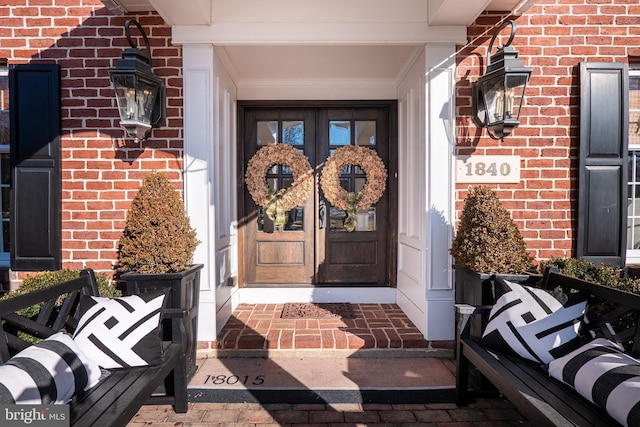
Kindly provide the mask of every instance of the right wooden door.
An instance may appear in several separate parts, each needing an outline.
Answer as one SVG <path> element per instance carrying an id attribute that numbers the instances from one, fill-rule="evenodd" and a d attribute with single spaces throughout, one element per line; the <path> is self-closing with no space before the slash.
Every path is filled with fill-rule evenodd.
<path id="1" fill-rule="evenodd" d="M 387 283 L 388 244 L 390 219 L 389 204 L 389 193 L 388 188 L 375 205 L 357 212 L 357 225 L 354 231 L 349 232 L 345 228 L 344 223 L 346 212 L 331 205 L 320 189 L 319 206 L 325 205 L 329 220 L 326 227 L 318 227 L 317 233 L 316 262 L 317 283 L 347 284 L 368 283 L 382 284 Z M 333 108 L 319 111 L 317 151 L 320 165 L 337 149 L 347 145 L 362 146 L 372 150 L 388 165 L 389 139 L 389 118 L 387 109 L 375 108 Z M 360 167 L 352 165 L 345 167 L 340 176 L 340 184 L 348 193 L 363 190 L 367 176 Z"/>

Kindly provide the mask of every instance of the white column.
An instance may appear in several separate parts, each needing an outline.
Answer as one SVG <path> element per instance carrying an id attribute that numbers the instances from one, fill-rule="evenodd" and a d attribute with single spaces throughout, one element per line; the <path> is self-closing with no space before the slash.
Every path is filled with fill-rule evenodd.
<path id="1" fill-rule="evenodd" d="M 454 214 L 454 184 L 453 180 L 455 103 L 454 89 L 455 83 L 455 44 L 445 43 L 427 44 L 425 51 L 426 63 L 425 83 L 427 168 L 426 166 L 427 191 L 426 200 L 426 241 L 427 245 L 426 262 L 426 340 L 454 340 L 454 297 L 451 262 L 449 251 L 453 234 Z"/>
<path id="2" fill-rule="evenodd" d="M 198 341 L 214 341 L 216 337 L 216 311 L 215 290 L 216 286 L 215 267 L 215 210 L 213 193 L 215 186 L 211 169 L 212 161 L 212 150 L 214 137 L 213 120 L 214 109 L 213 84 L 214 51 L 212 45 L 183 45 L 183 68 L 184 136 L 184 194 L 187 213 L 190 217 L 191 225 L 196 229 L 198 238 L 201 242 L 194 255 L 194 263 L 204 263 L 204 268 L 201 272 L 201 286 L 198 319 Z"/>

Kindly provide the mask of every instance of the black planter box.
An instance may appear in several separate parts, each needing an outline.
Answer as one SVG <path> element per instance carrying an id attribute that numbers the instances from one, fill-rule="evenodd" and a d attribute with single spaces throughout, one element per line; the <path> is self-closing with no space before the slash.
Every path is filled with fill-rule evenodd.
<path id="1" fill-rule="evenodd" d="M 494 301 L 494 288 L 493 277 L 497 276 L 505 280 L 517 283 L 526 284 L 532 284 L 539 280 L 539 276 L 528 274 L 496 274 L 480 273 L 461 266 L 454 265 L 455 277 L 455 302 L 458 304 L 467 304 L 476 306 L 483 305 L 492 305 Z"/>
<path id="2" fill-rule="evenodd" d="M 195 264 L 183 272 L 159 274 L 145 274 L 130 272 L 125 273 L 120 276 L 119 280 L 126 285 L 126 294 L 130 295 L 169 288 L 165 306 L 165 310 L 174 311 L 178 316 L 181 312 L 185 313 L 179 328 L 174 328 L 170 326 L 171 319 L 165 319 L 166 324 L 162 328 L 174 335 L 178 335 L 183 337 L 185 348 L 186 383 L 195 375 L 196 367 L 197 329 L 200 280 L 200 271 L 204 267 L 203 264 Z"/>

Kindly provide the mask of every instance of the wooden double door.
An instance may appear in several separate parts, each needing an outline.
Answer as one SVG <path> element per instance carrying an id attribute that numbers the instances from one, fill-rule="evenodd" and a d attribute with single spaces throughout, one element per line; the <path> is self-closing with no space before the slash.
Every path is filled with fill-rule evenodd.
<path id="1" fill-rule="evenodd" d="M 395 138 L 396 103 L 391 101 L 367 104 L 334 104 L 323 107 L 307 105 L 266 105 L 262 103 L 241 103 L 239 107 L 239 140 L 242 154 L 241 229 L 244 281 L 246 286 L 293 285 L 391 285 L 394 277 L 393 231 L 396 227 L 394 199 L 394 169 L 390 150 Z M 307 157 L 314 172 L 314 189 L 305 202 L 287 212 L 287 223 L 283 226 L 275 227 L 263 208 L 256 205 L 248 191 L 244 178 L 248 162 L 259 149 L 270 144 L 291 144 Z M 367 209 L 357 211 L 357 224 L 354 231 L 347 231 L 344 225 L 345 211 L 335 208 L 324 196 L 319 184 L 325 160 L 337 149 L 346 145 L 360 145 L 375 151 L 384 163 L 387 170 L 386 189 L 377 203 Z M 349 192 L 361 190 L 366 181 L 366 175 L 360 167 L 351 164 L 343 170 L 339 179 L 341 186 Z M 273 190 L 287 188 L 293 183 L 293 175 L 287 165 L 273 165 L 266 175 L 267 185 Z"/>

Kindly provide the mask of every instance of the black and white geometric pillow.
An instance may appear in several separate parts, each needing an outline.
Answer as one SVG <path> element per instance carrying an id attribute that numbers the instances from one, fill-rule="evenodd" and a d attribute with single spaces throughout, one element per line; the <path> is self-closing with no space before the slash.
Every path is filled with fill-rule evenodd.
<path id="1" fill-rule="evenodd" d="M 640 362 L 623 352 L 619 346 L 605 338 L 598 338 L 588 343 L 576 350 L 551 362 L 548 369 L 551 376 L 569 385 L 584 397 L 599 406 L 620 423 L 625 426 L 640 426 Z"/>
<path id="2" fill-rule="evenodd" d="M 483 333 L 482 345 L 507 353 L 514 354 L 533 361 L 546 364 L 577 347 L 579 329 L 586 307 L 586 301 L 572 298 L 563 306 L 560 302 L 546 291 L 506 281 L 498 277 L 495 282 L 496 301 L 490 312 L 489 321 Z"/>
<path id="3" fill-rule="evenodd" d="M 136 295 L 110 299 L 101 297 L 82 297 L 80 304 L 81 318 L 73 338 L 80 348 L 100 366 L 105 369 L 152 365 L 160 363 L 162 359 L 162 342 L 159 334 L 160 322 L 167 289 Z"/>
<path id="4" fill-rule="evenodd" d="M 68 403 L 76 392 L 86 390 L 95 385 L 101 377 L 101 372 L 99 366 L 85 355 L 74 342 L 71 337 L 61 331 L 44 340 L 20 352 L 0 366 L 0 404 L 61 404 Z"/>

